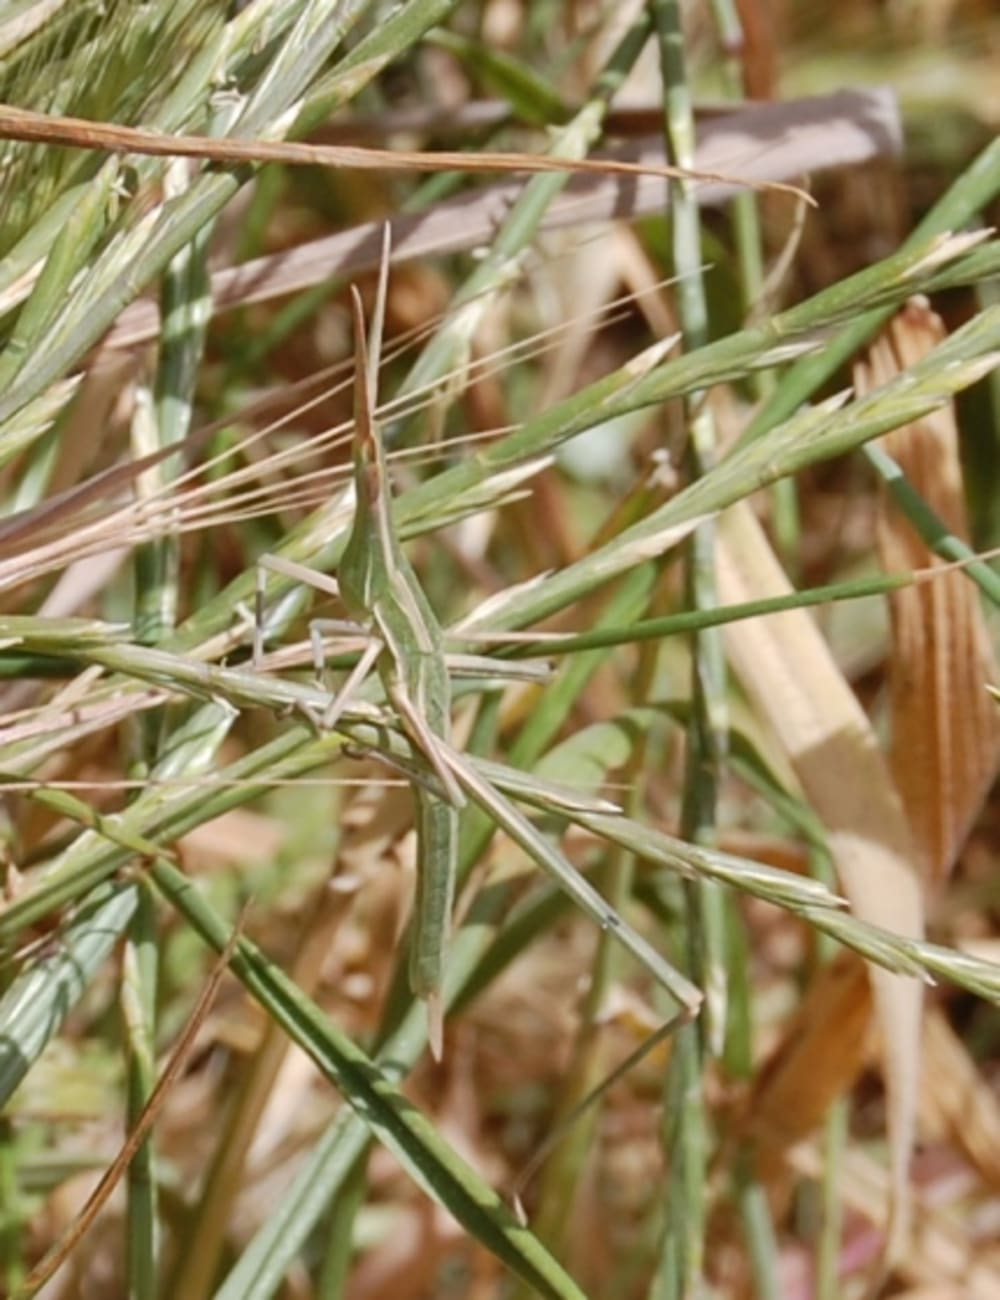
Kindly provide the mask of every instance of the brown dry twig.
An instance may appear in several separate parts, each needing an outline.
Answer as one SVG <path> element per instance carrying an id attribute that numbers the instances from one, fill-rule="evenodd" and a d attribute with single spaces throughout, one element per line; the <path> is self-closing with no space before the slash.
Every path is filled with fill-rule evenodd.
<path id="1" fill-rule="evenodd" d="M 400 170 L 426 172 L 461 170 L 475 172 L 580 172 L 593 174 L 654 175 L 677 179 L 719 182 L 789 193 L 812 204 L 814 200 L 801 188 L 778 181 L 757 181 L 710 171 L 690 171 L 658 162 L 632 162 L 614 159 L 572 159 L 498 152 L 442 152 L 400 151 L 345 145 L 317 145 L 298 142 L 273 141 L 166 134 L 135 127 L 64 116 L 48 115 L 0 104 L 0 137 L 21 142 L 52 144 L 126 154 L 198 158 L 221 163 L 280 163 L 290 165 L 325 166 L 362 170 Z"/>

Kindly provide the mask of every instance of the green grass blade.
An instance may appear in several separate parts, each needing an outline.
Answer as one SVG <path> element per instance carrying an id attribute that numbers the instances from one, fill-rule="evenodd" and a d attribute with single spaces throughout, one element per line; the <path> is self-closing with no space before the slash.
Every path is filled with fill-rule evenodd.
<path id="1" fill-rule="evenodd" d="M 214 1300 L 269 1300 L 328 1206 L 338 1196 L 371 1142 L 370 1130 L 356 1112 L 345 1110 L 328 1127 L 296 1176 L 294 1183 L 238 1260 L 217 1293 Z M 493 936 L 496 920 L 505 907 L 504 890 L 495 889 L 479 894 L 454 939 L 446 983 L 446 1004 L 452 1005 L 477 967 Z M 427 1048 L 427 1020 L 423 1009 L 412 1004 L 379 1049 L 376 1061 L 391 1081 L 401 1080 Z"/>
<path id="2" fill-rule="evenodd" d="M 561 1300 L 582 1300 L 584 1294 L 528 1230 L 521 1225 L 499 1197 L 440 1137 L 433 1125 L 405 1098 L 364 1052 L 339 1031 L 324 1012 L 302 994 L 296 985 L 246 938 L 239 939 L 231 962 L 232 972 L 313 1061 L 423 1188 L 452 1214 L 465 1229 L 543 1296 Z M 150 874 L 160 890 L 211 947 L 223 951 L 232 932 L 184 875 L 162 860 L 152 866 Z"/>
<path id="3" fill-rule="evenodd" d="M 62 929 L 58 945 L 41 955 L 14 979 L 0 999 L 0 1107 L 7 1103 L 49 1041 L 57 1032 L 110 955 L 138 905 L 137 888 L 133 886 L 103 887 L 82 903 L 77 916 Z"/>
<path id="4" fill-rule="evenodd" d="M 127 1061 L 128 1125 L 130 1131 L 137 1125 L 156 1084 L 155 1044 L 159 959 L 154 899 L 147 880 L 137 883 L 138 905 L 128 927 L 128 939 L 124 953 L 120 1002 Z M 147 1138 L 138 1148 L 128 1168 L 127 1182 L 126 1268 L 131 1300 L 156 1300 L 159 1229 L 157 1169 L 152 1141 Z"/>
<path id="5" fill-rule="evenodd" d="M 798 361 L 785 376 L 767 404 L 760 410 L 741 436 L 741 444 L 753 441 L 786 419 L 807 400 L 857 351 L 891 315 L 896 305 L 888 304 L 860 313 L 816 355 Z M 995 141 L 986 147 L 917 226 L 902 247 L 902 252 L 922 247 L 933 237 L 964 228 L 1000 191 L 1000 141 Z"/>

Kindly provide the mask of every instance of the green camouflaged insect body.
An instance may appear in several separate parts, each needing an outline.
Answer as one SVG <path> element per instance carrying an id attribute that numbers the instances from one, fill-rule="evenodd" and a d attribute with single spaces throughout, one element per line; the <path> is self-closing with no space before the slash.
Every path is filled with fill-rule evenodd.
<path id="1" fill-rule="evenodd" d="M 458 822 L 456 809 L 464 799 L 435 741 L 447 739 L 450 728 L 450 682 L 445 661 L 441 628 L 395 533 L 384 452 L 374 415 L 378 328 L 373 345 L 371 366 L 364 336 L 364 317 L 359 296 L 353 291 L 355 343 L 355 427 L 353 459 L 356 502 L 353 526 L 337 573 L 341 594 L 348 611 L 383 643 L 376 665 L 388 698 L 413 744 L 428 761 L 444 790 L 445 799 L 416 783 L 417 881 L 409 979 L 414 993 L 428 1002 L 432 1046 L 439 1055 L 441 1034 L 441 993 L 456 874 Z"/>

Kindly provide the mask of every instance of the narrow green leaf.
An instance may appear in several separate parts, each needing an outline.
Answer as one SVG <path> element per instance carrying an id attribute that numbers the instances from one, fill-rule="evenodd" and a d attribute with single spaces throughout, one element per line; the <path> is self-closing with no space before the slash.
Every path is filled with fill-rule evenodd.
<path id="1" fill-rule="evenodd" d="M 15 977 L 0 999 L 0 1108 L 9 1100 L 43 1050 L 65 1021 L 113 950 L 138 905 L 135 885 L 121 886 L 103 886 L 81 905 L 77 916 L 63 928 L 56 943 L 42 953 Z"/>
<path id="2" fill-rule="evenodd" d="M 440 1204 L 449 1210 L 465 1229 L 543 1296 L 566 1300 L 583 1300 L 583 1293 L 527 1228 L 522 1226 L 498 1195 L 443 1141 L 434 1126 L 393 1084 L 368 1056 L 336 1028 L 331 1019 L 247 939 L 239 939 L 231 964 L 233 973 L 311 1059 L 418 1182 Z M 215 913 L 192 883 L 171 865 L 161 860 L 151 866 L 150 875 L 162 892 L 209 945 L 221 953 L 230 938 L 230 927 Z"/>

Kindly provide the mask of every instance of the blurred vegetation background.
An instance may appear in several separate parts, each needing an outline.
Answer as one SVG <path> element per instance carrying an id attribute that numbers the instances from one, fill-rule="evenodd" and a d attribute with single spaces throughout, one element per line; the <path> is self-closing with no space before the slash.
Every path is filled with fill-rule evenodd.
<path id="1" fill-rule="evenodd" d="M 0 1295 L 71 1298 L 682 1297 L 993 1297 L 1000 1294 L 1000 1069 L 996 649 L 1000 532 L 1000 245 L 1000 15 L 988 0 L 711 0 L 476 0 L 0 0 L 0 837 Z M 331 638 L 321 682 L 311 668 L 309 619 L 344 614 L 333 594 L 257 566 L 268 553 L 333 576 L 352 520 L 350 284 L 371 304 L 383 223 L 393 243 L 380 402 L 398 530 L 451 646 L 506 661 L 453 686 L 452 740 L 488 785 L 524 807 L 526 831 L 473 798 L 462 814 L 443 1059 L 428 1054 L 426 1014 L 406 988 L 408 921 L 417 871 L 412 782 L 434 780 L 374 682 L 331 731 L 317 723 L 358 648 Z M 440 151 L 671 162 L 715 177 L 466 171 Z M 701 991 L 699 1013 L 678 1027 L 674 1002 L 616 940 L 626 922 Z M 229 141 L 392 150 L 338 166 L 321 152 L 269 163 L 226 153 Z M 619 919 L 599 927 L 557 886 L 553 856 L 592 880 Z M 145 152 L 171 134 L 212 139 L 207 158 Z M 96 123 L 142 129 L 113 152 Z M 47 116 L 32 141 L 12 108 Z M 268 654 L 255 665 L 250 648 L 261 615 Z"/>

